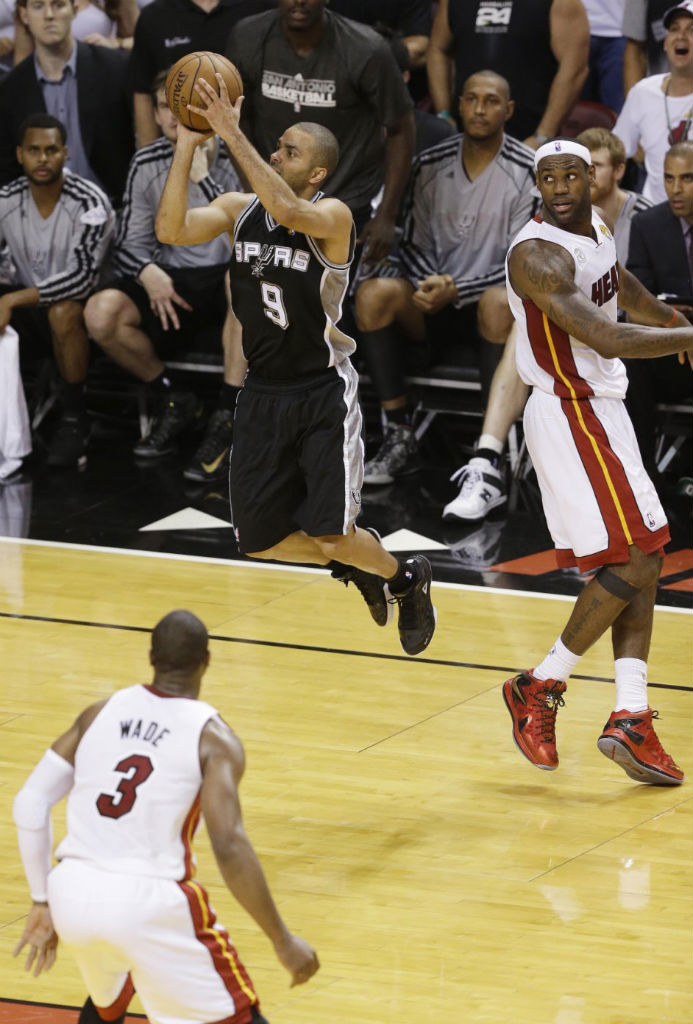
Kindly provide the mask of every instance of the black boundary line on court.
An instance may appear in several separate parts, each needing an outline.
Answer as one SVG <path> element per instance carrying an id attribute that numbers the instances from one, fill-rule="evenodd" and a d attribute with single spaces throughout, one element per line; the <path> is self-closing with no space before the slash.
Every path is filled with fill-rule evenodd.
<path id="1" fill-rule="evenodd" d="M 444 659 L 437 659 L 418 656 L 414 658 L 407 655 L 395 655 L 376 652 L 352 650 L 265 640 L 209 634 L 209 639 L 221 642 L 330 654 L 423 664 L 462 668 L 513 674 L 524 670 L 520 668 L 505 666 L 491 665 Z M 151 629 L 146 627 L 68 619 L 57 617 L 5 612 L 0 612 L 0 618 L 56 623 L 68 625 L 144 633 L 151 633 Z M 693 692 L 693 686 L 647 682 L 650 687 L 688 692 Z M 575 674 L 570 677 L 578 680 L 614 683 L 614 678 Z"/>
<path id="2" fill-rule="evenodd" d="M 0 997 L 0 1003 L 20 1006 L 41 1007 L 62 1010 L 79 1012 L 81 1007 L 70 1006 L 65 1004 L 58 1004 L 40 1001 L 34 1001 L 19 999 L 14 999 L 7 997 Z M 126 1016 L 135 1019 L 147 1020 L 146 1016 L 138 1013 L 133 1013 L 126 1010 Z"/>

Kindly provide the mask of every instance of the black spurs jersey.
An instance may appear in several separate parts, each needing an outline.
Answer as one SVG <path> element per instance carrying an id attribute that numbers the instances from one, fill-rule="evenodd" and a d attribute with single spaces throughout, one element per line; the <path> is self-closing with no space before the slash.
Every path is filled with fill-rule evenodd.
<path id="1" fill-rule="evenodd" d="M 243 328 L 243 348 L 252 375 L 268 379 L 286 380 L 309 375 L 339 364 L 355 350 L 355 341 L 337 328 L 349 279 L 349 269 L 354 252 L 355 236 L 353 225 L 348 263 L 334 264 L 327 260 L 312 237 L 277 224 L 255 196 L 238 218 L 235 228 L 230 268 L 233 309 Z M 316 202 L 324 193 L 318 192 L 311 201 Z"/>

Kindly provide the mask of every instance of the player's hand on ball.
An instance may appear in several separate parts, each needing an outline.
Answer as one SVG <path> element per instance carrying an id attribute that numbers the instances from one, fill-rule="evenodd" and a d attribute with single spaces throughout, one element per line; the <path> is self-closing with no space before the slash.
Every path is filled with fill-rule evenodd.
<path id="1" fill-rule="evenodd" d="M 291 987 L 307 982 L 317 971 L 320 965 L 316 952 L 310 944 L 298 936 L 290 934 L 284 939 L 275 945 L 275 951 L 279 960 L 292 976 Z"/>
<path id="2" fill-rule="evenodd" d="M 243 95 L 239 96 L 232 105 L 226 84 L 220 73 L 215 74 L 220 90 L 219 95 L 205 78 L 198 78 L 194 89 L 204 103 L 204 107 L 194 106 L 188 103 L 188 110 L 204 116 L 215 133 L 222 135 L 237 128 L 239 124 Z"/>

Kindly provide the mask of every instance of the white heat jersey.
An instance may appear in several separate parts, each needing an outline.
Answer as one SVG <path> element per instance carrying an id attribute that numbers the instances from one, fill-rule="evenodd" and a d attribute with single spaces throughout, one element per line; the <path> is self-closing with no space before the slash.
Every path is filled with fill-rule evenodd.
<path id="1" fill-rule="evenodd" d="M 194 699 L 172 697 L 149 686 L 136 685 L 114 693 L 83 735 L 75 754 L 74 784 L 67 803 L 67 836 L 56 851 L 56 859 L 75 858 L 88 861 L 103 870 L 181 880 L 189 879 L 196 869 L 191 847 L 200 816 L 200 792 L 202 777 L 199 760 L 199 742 L 203 727 L 218 712 L 211 705 Z"/>
<path id="2" fill-rule="evenodd" d="M 608 397 L 621 399 L 625 397 L 628 382 L 625 367 L 620 359 L 604 357 L 560 328 L 530 300 L 522 300 L 512 288 L 506 259 L 506 281 L 510 307 L 518 327 L 517 336 L 516 359 L 519 375 L 525 383 L 562 398 Z M 575 264 L 575 285 L 612 320 L 616 322 L 619 281 L 615 242 L 610 230 L 594 210 L 592 216 L 593 238 L 575 234 L 551 225 L 538 216 L 528 222 L 513 240 L 508 253 L 520 242 L 531 239 L 540 239 L 559 245 L 569 252 Z"/>

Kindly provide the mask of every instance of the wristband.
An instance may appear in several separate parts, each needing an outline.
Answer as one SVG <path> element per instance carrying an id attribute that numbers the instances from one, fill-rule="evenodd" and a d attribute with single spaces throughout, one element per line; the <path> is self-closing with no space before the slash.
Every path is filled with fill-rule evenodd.
<path id="1" fill-rule="evenodd" d="M 548 141 L 549 137 L 546 135 L 537 131 L 533 132 L 533 136 L 537 141 L 541 146 Z"/>
<path id="2" fill-rule="evenodd" d="M 450 110 L 445 109 L 437 112 L 436 116 L 440 118 L 453 118 Z"/>

